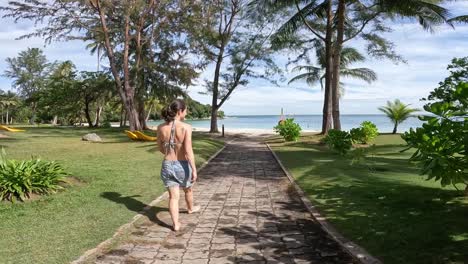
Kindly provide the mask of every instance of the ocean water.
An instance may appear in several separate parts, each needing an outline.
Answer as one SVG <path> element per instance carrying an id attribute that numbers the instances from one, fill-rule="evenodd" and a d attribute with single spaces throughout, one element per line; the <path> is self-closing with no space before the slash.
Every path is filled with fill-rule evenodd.
<path id="1" fill-rule="evenodd" d="M 242 116 L 229 116 L 223 119 L 218 120 L 219 129 L 224 124 L 226 130 L 233 129 L 240 129 L 244 128 L 249 129 L 271 129 L 276 126 L 280 118 L 279 115 L 247 115 Z M 341 115 L 342 130 L 349 130 L 352 128 L 357 127 L 364 121 L 370 121 L 375 123 L 381 133 L 392 132 L 393 128 L 393 123 L 384 115 Z M 285 117 L 290 118 L 294 118 L 297 123 L 305 130 L 321 130 L 322 119 L 321 115 L 293 115 Z M 414 128 L 422 126 L 422 122 L 416 117 L 411 117 L 398 126 L 398 132 L 408 131 L 412 127 Z M 191 123 L 194 128 L 210 128 L 210 120 L 187 120 L 186 122 Z M 163 121 L 151 121 L 148 125 L 157 125 Z"/>

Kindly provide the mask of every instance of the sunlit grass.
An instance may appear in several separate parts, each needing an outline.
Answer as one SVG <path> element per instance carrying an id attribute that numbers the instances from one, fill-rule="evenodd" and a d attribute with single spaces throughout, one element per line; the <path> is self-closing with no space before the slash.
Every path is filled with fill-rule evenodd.
<path id="1" fill-rule="evenodd" d="M 112 236 L 118 227 L 127 222 L 148 203 L 162 193 L 164 189 L 159 178 L 159 174 L 162 155 L 156 151 L 155 143 L 131 142 L 120 129 L 100 129 L 96 130 L 63 128 L 26 128 L 28 132 L 20 133 L 1 132 L 11 137 L 0 140 L 0 145 L 5 148 L 8 158 L 27 159 L 33 156 L 60 162 L 70 174 L 83 182 L 57 194 L 43 197 L 38 200 L 18 204 L 0 203 L 0 263 L 67 263 L 76 258 L 86 250 L 94 247 L 102 241 Z M 205 161 L 221 147 L 222 143 L 194 133 L 194 148 L 198 165 Z M 119 203 L 102 194 L 115 193 L 127 197 L 134 197 L 135 205 Z M 95 132 L 103 138 L 103 143 L 81 142 L 81 136 L 91 131 Z"/>
<path id="2" fill-rule="evenodd" d="M 412 151 L 400 153 L 404 148 L 404 142 L 399 135 L 381 135 L 372 143 L 376 144 L 375 148 L 362 163 L 351 165 L 351 157 L 342 157 L 329 151 L 326 146 L 319 144 L 319 136 L 308 134 L 296 143 L 284 143 L 279 138 L 275 137 L 268 140 L 287 168 L 312 201 L 327 217 L 332 224 L 347 237 L 361 245 L 385 263 L 413 263 L 417 264 L 436 263 L 468 263 L 468 240 L 465 235 L 468 228 L 468 199 L 463 197 L 461 192 L 457 191 L 452 187 L 442 188 L 438 182 L 426 181 L 424 176 L 419 175 L 419 169 L 408 161 Z"/>

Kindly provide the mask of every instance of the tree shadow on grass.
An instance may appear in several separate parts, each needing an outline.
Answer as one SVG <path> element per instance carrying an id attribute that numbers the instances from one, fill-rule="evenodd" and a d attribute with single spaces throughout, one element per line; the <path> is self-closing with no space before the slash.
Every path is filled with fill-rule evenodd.
<path id="1" fill-rule="evenodd" d="M 117 192 L 102 192 L 100 196 L 114 202 L 118 204 L 122 204 L 126 206 L 128 210 L 141 214 L 147 217 L 151 221 L 156 224 L 168 228 L 172 228 L 172 226 L 163 221 L 157 217 L 157 213 L 168 211 L 167 208 L 156 206 L 151 206 L 145 210 L 148 205 L 134 198 L 136 197 L 140 197 L 140 195 L 124 196 Z"/>
<path id="2" fill-rule="evenodd" d="M 290 171 L 298 171 L 296 178 L 297 182 L 329 220 L 347 237 L 353 240 L 387 263 L 468 263 L 468 201 L 461 197 L 462 193 L 452 189 L 444 189 L 424 183 L 417 178 L 419 169 L 408 162 L 408 158 L 399 158 L 393 155 L 389 158 L 384 155 L 367 158 L 363 164 L 351 166 L 349 159 L 308 146 L 311 150 L 304 149 L 281 151 L 277 151 Z M 369 168 L 377 168 L 383 170 L 373 170 Z"/>

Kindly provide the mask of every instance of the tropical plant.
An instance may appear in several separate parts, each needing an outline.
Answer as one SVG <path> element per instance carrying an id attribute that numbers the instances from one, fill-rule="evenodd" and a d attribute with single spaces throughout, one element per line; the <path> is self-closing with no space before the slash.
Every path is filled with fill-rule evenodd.
<path id="1" fill-rule="evenodd" d="M 369 121 L 365 121 L 361 123 L 360 127 L 351 129 L 350 132 L 351 137 L 353 142 L 357 143 L 366 144 L 370 141 L 378 136 L 378 131 L 377 126 L 373 123 Z"/>
<path id="2" fill-rule="evenodd" d="M 328 146 L 330 149 L 340 154 L 341 155 L 345 155 L 352 147 L 352 141 L 350 133 L 346 131 L 342 131 L 334 129 L 330 129 L 328 133 L 323 140 Z"/>
<path id="3" fill-rule="evenodd" d="M 420 127 L 415 129 L 411 128 L 410 131 L 405 133 L 402 137 L 407 143 L 409 148 L 417 149 L 410 159 L 417 162 L 421 165 L 421 173 L 427 175 L 428 179 L 440 180 L 442 186 L 448 185 L 465 184 L 465 195 L 468 195 L 468 91 L 468 57 L 464 58 L 452 60 L 452 64 L 447 67 L 452 74 L 442 82 L 438 88 L 431 92 L 427 99 L 422 100 L 430 101 L 424 106 L 425 110 L 433 115 L 421 116 L 420 119 L 425 123 Z"/>
<path id="4" fill-rule="evenodd" d="M 286 119 L 281 121 L 278 125 L 274 127 L 275 132 L 276 132 L 282 136 L 286 141 L 297 141 L 300 135 L 301 130 L 302 130 L 299 124 L 295 123 L 293 118 L 288 118 Z"/>
<path id="5" fill-rule="evenodd" d="M 1 118 L 2 122 L 3 124 L 3 122 L 8 125 L 11 121 L 11 119 L 10 110 L 15 107 L 19 105 L 19 99 L 15 93 L 11 91 L 9 91 L 6 93 L 0 90 L 0 105 L 2 109 L 2 114 Z M 3 111 L 3 110 L 5 110 L 5 117 Z"/>
<path id="6" fill-rule="evenodd" d="M 315 41 L 315 43 L 317 66 L 307 65 L 297 66 L 293 68 L 293 71 L 306 71 L 292 78 L 287 84 L 298 81 L 306 81 L 309 86 L 311 86 L 317 82 L 319 82 L 323 91 L 324 87 L 324 83 L 326 71 L 326 63 L 325 48 L 322 42 Z M 356 49 L 351 47 L 347 47 L 342 50 L 342 56 L 340 72 L 342 76 L 362 80 L 370 83 L 377 80 L 377 74 L 372 70 L 368 68 L 348 68 L 351 64 L 365 61 L 365 57 Z M 343 83 L 340 83 L 340 97 L 343 95 L 344 91 Z"/>
<path id="7" fill-rule="evenodd" d="M 290 49 L 294 48 L 300 52 L 296 60 L 309 60 L 308 51 L 314 48 L 309 45 L 315 41 L 323 41 L 325 48 L 326 60 L 324 103 L 323 112 L 322 133 L 326 134 L 331 127 L 332 121 L 334 129 L 341 129 L 340 114 L 339 92 L 341 60 L 341 56 L 344 43 L 359 38 L 365 41 L 368 55 L 377 58 L 387 58 L 398 62 L 404 60 L 394 52 L 394 44 L 383 37 L 386 33 L 391 31 L 385 20 L 400 17 L 416 18 L 424 29 L 431 30 L 434 26 L 448 21 L 449 11 L 438 5 L 442 1 L 410 0 L 386 0 L 364 1 L 329 0 L 311 1 L 287 1 L 253 0 L 260 8 L 269 7 L 283 10 L 285 9 L 293 12 L 274 35 L 274 40 L 284 47 Z M 308 31 L 312 34 L 303 34 L 304 30 Z"/>
<path id="8" fill-rule="evenodd" d="M 408 103 L 408 105 L 403 104 L 399 99 L 395 99 L 395 101 L 394 102 L 388 101 L 386 106 L 379 107 L 378 109 L 387 115 L 388 118 L 394 123 L 394 127 L 392 133 L 395 134 L 397 133 L 397 128 L 399 124 L 400 124 L 412 116 L 413 113 L 420 111 L 420 109 L 414 108 L 410 108 Z"/>
<path id="9" fill-rule="evenodd" d="M 60 183 L 65 181 L 67 175 L 62 166 L 55 162 L 44 161 L 40 159 L 34 159 L 22 161 L 7 159 L 3 148 L 0 157 L 0 200 L 7 200 L 13 202 L 17 199 L 23 201 L 30 197 L 31 194 L 48 194 L 53 193 L 63 188 Z"/>

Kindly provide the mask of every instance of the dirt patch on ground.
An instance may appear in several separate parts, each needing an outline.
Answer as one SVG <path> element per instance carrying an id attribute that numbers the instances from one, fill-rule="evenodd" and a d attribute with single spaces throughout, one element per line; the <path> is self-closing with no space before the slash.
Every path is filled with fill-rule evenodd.
<path id="1" fill-rule="evenodd" d="M 0 133 L 0 138 L 11 138 L 9 136 L 5 135 Z"/>
<path id="2" fill-rule="evenodd" d="M 65 187 L 78 186 L 82 186 L 86 184 L 86 182 L 74 176 L 70 176 L 65 179 L 65 182 L 60 183 L 60 186 Z"/>

